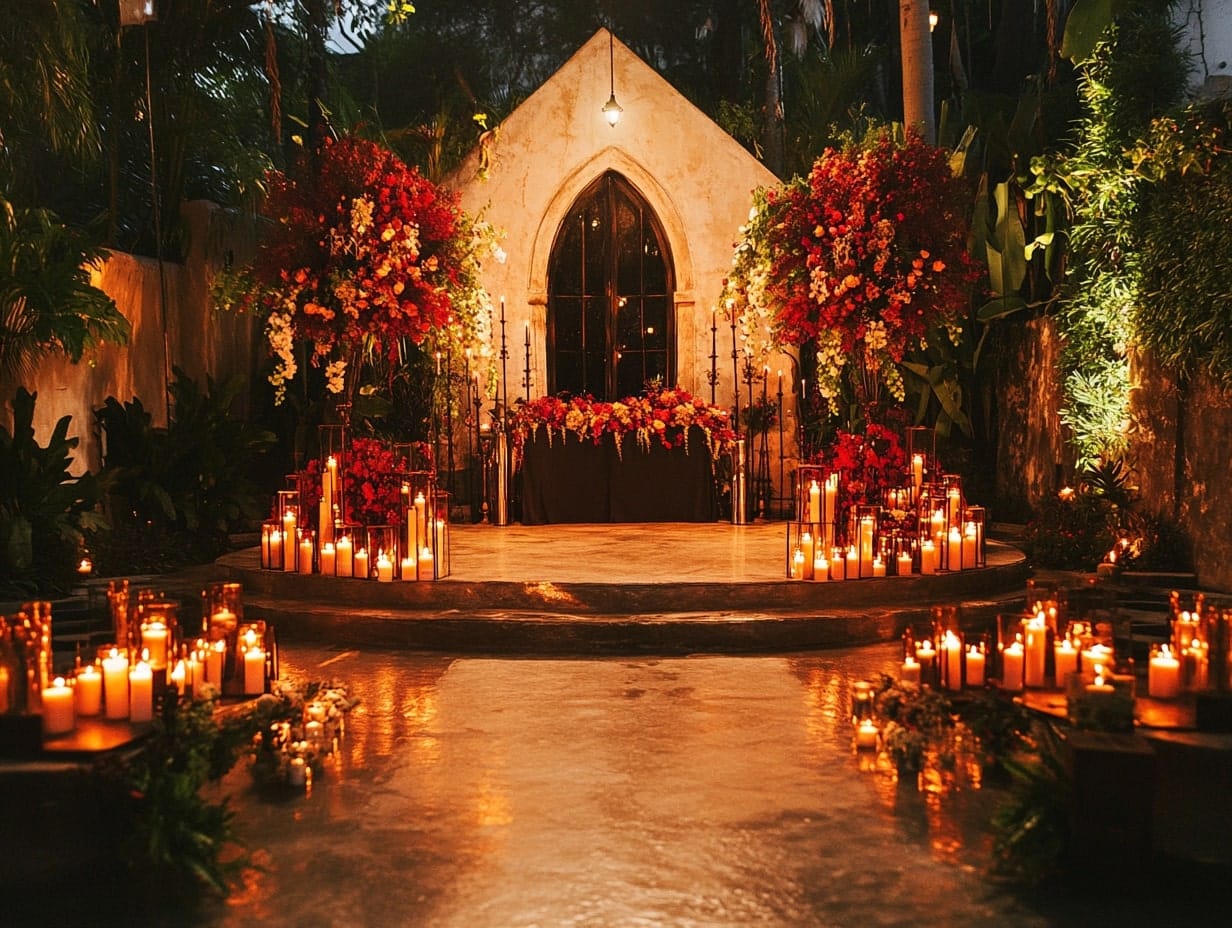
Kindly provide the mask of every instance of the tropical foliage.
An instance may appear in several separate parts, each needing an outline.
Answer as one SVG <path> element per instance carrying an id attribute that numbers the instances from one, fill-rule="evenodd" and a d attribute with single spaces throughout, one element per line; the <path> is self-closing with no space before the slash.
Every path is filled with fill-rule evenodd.
<path id="1" fill-rule="evenodd" d="M 53 585 L 72 575 L 85 532 L 106 525 L 97 509 L 102 497 L 99 482 L 89 474 L 76 478 L 70 471 L 79 439 L 67 436 L 71 417 L 60 418 L 45 446 L 38 444 L 32 424 L 37 396 L 20 387 L 14 396 L 12 431 L 0 426 L 0 579 Z"/>

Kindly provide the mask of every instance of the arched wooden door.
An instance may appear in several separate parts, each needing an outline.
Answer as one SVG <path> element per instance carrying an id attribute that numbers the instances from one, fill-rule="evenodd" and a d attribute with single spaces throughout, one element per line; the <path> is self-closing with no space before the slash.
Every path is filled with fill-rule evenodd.
<path id="1" fill-rule="evenodd" d="M 549 263 L 547 323 L 548 392 L 553 393 L 589 394 L 608 400 L 640 393 L 648 381 L 659 381 L 672 386 L 676 379 L 675 334 L 673 305 L 674 277 L 669 249 L 660 222 L 646 201 L 622 175 L 609 171 L 588 187 L 573 204 L 557 232 Z"/>

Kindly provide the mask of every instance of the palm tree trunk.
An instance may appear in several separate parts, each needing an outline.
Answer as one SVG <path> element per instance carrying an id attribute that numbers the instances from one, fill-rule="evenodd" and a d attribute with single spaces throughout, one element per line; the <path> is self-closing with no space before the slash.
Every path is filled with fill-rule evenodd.
<path id="1" fill-rule="evenodd" d="M 765 49 L 765 56 L 767 68 L 763 114 L 762 146 L 764 163 L 777 176 L 782 177 L 785 165 L 784 146 L 784 118 L 779 77 L 779 53 L 773 17 L 769 0 L 758 0 L 759 16 Z"/>
<path id="2" fill-rule="evenodd" d="M 904 122 L 907 127 L 920 131 L 923 138 L 931 144 L 936 143 L 936 126 L 934 112 L 933 64 L 928 0 L 899 0 Z"/>

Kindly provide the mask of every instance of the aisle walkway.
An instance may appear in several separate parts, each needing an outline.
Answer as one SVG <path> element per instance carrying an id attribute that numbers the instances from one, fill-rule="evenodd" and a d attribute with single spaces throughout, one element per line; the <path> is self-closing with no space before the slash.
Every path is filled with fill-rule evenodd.
<path id="1" fill-rule="evenodd" d="M 848 725 L 849 683 L 894 667 L 896 647 L 879 646 L 799 656 L 581 660 L 468 659 L 290 648 L 283 671 L 298 678 L 346 680 L 363 702 L 351 717 L 345 743 L 310 794 L 271 804 L 245 791 L 248 773 L 236 770 L 227 782 L 240 830 L 259 864 L 235 899 L 206 913 L 201 928 L 372 926 L 472 928 L 519 926 L 829 926 L 922 928 L 1217 924 L 1170 892 L 1159 892 L 1155 903 L 1103 895 L 1083 909 L 1036 894 L 1029 905 L 992 888 L 981 876 L 989 848 L 986 823 L 1000 793 L 985 789 L 934 795 L 898 784 L 852 752 Z"/>

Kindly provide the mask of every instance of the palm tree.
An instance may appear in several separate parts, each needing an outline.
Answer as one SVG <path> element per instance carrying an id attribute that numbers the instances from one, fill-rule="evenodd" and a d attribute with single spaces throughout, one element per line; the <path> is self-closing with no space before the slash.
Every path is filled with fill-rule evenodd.
<path id="1" fill-rule="evenodd" d="M 936 123 L 934 115 L 932 50 L 928 0 L 899 0 L 899 17 L 901 33 L 904 125 L 920 130 L 924 138 L 931 144 L 936 143 Z"/>

